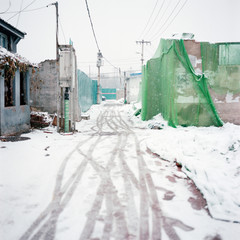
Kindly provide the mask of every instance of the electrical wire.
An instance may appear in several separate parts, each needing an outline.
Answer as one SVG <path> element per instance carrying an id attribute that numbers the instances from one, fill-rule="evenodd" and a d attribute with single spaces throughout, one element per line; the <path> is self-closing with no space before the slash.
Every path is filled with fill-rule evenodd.
<path id="1" fill-rule="evenodd" d="M 116 63 L 121 64 L 121 62 L 127 63 L 125 62 L 132 63 L 139 62 L 139 59 L 137 58 L 129 58 L 127 59 L 119 59 L 109 60 L 107 61 L 114 62 L 118 62 Z M 83 64 L 94 64 L 97 62 L 93 61 L 81 61 L 78 63 Z"/>
<path id="2" fill-rule="evenodd" d="M 165 9 L 161 15 L 160 19 L 159 19 L 157 24 L 154 24 L 158 26 L 159 26 L 161 22 L 161 21 L 164 17 L 171 4 L 172 0 L 168 0 L 168 1 L 167 5 Z M 148 38 L 148 36 L 149 35 L 145 34 L 144 38 Z"/>
<path id="3" fill-rule="evenodd" d="M 154 20 L 152 24 L 146 33 L 145 36 L 148 34 L 154 25 L 157 19 L 160 14 L 161 11 L 166 0 L 164 0 L 162 3 L 162 4 Z"/>
<path id="4" fill-rule="evenodd" d="M 18 16 L 16 27 L 18 26 L 19 20 L 21 13 L 23 2 L 23 0 L 21 0 L 20 12 Z"/>
<path id="5" fill-rule="evenodd" d="M 65 34 L 63 29 L 60 17 L 59 16 L 59 21 L 61 30 L 64 38 L 65 44 L 67 44 L 66 37 L 65 39 Z"/>
<path id="6" fill-rule="evenodd" d="M 163 24 L 158 30 L 151 38 L 152 39 L 154 39 L 161 31 L 168 21 L 173 14 L 174 12 L 177 8 L 181 1 L 182 0 L 179 0 L 168 17 Z"/>
<path id="7" fill-rule="evenodd" d="M 11 17 L 8 19 L 6 20 L 8 21 L 22 12 L 27 8 L 33 4 L 33 3 L 37 1 L 38 0 L 34 0 L 31 2 L 25 7 L 20 11 L 19 11 Z"/>
<path id="8" fill-rule="evenodd" d="M 109 61 L 104 57 L 103 57 L 110 65 L 117 69 L 119 69 L 119 68 L 115 66 Z"/>
<path id="9" fill-rule="evenodd" d="M 0 14 L 6 14 L 4 13 L 8 12 L 9 8 L 10 10 L 11 5 L 11 1 L 9 0 L 9 5 L 7 9 L 8 10 L 3 11 L 5 12 L 0 12 Z"/>
<path id="10" fill-rule="evenodd" d="M 97 48 L 100 53 L 100 50 L 96 36 L 94 29 L 93 23 L 91 18 L 90 11 L 89 9 L 87 0 L 85 0 L 86 6 L 88 13 L 89 18 L 92 30 L 94 37 L 97 47 Z"/>
<path id="11" fill-rule="evenodd" d="M 46 6 L 37 8 L 26 10 L 23 11 L 22 9 L 21 13 L 36 11 L 47 7 L 49 6 L 49 5 Z M 8 14 L 19 13 L 19 11 L 13 11 L 9 12 L 1 13 L 0 14 Z"/>
<path id="12" fill-rule="evenodd" d="M 159 36 L 166 32 L 166 31 L 175 19 L 179 14 L 183 8 L 186 4 L 188 0 L 186 0 L 175 16 L 173 18 L 167 26 L 161 33 L 157 35 L 157 37 L 155 37 L 152 41 L 156 40 L 158 37 L 158 36 Z"/>
<path id="13" fill-rule="evenodd" d="M 145 26 L 145 27 L 139 37 L 139 39 L 140 39 L 147 27 L 152 17 L 158 3 L 158 0 L 157 0 L 155 4 L 151 14 L 148 20 L 146 25 Z"/>

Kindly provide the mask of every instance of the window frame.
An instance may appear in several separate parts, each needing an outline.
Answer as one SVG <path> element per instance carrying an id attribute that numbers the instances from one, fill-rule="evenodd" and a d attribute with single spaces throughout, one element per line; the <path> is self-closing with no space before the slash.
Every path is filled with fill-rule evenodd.
<path id="1" fill-rule="evenodd" d="M 8 49 L 8 40 L 7 35 L 6 35 L 2 33 L 0 33 L 0 46 L 6 49 Z M 5 44 L 3 46 L 3 38 L 5 40 Z"/>

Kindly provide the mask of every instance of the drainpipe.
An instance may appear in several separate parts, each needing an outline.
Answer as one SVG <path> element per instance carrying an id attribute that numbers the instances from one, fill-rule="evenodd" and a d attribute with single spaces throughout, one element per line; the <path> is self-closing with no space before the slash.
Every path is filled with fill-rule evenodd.
<path id="1" fill-rule="evenodd" d="M 64 98 L 64 102 L 65 110 L 64 108 L 65 120 L 64 129 L 65 133 L 69 132 L 69 89 L 68 86 L 65 90 Z"/>

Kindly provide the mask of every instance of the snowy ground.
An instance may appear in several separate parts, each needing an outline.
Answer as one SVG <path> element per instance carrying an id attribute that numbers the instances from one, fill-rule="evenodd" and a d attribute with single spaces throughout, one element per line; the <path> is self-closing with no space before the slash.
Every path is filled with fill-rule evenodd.
<path id="1" fill-rule="evenodd" d="M 133 111 L 129 108 L 129 116 L 134 122 L 135 126 L 146 128 L 155 126 L 159 126 L 163 129 L 159 131 L 153 131 L 150 138 L 146 140 L 146 145 L 152 152 L 156 153 L 162 158 L 172 162 L 177 162 L 183 165 L 182 169 L 194 182 L 201 191 L 207 201 L 210 212 L 213 217 L 217 219 L 227 220 L 240 223 L 240 126 L 228 123 L 219 128 L 215 127 L 179 127 L 176 129 L 167 126 L 167 122 L 162 119 L 161 115 L 156 116 L 155 119 L 144 122 L 132 115 Z"/>
<path id="2" fill-rule="evenodd" d="M 59 135 L 52 127 L 53 133 L 46 133 L 42 130 L 36 130 L 22 136 L 31 138 L 30 140 L 15 142 L 0 142 L 0 240 L 29 239 L 159 239 L 161 235 L 163 239 L 224 239 L 238 240 L 240 233 L 240 192 L 239 187 L 240 179 L 240 127 L 229 124 L 225 124 L 223 128 L 169 128 L 159 116 L 154 120 L 147 122 L 142 122 L 137 118 L 132 116 L 131 106 L 118 105 L 114 102 L 106 102 L 105 104 L 94 106 L 89 110 L 90 120 L 78 122 L 78 133 L 68 136 Z M 207 205 L 212 217 L 208 213 L 205 203 L 201 199 L 201 195 L 196 194 L 192 182 L 186 175 L 192 178 L 207 200 Z M 163 130 L 151 130 L 147 127 L 154 125 L 161 126 Z M 174 165 L 176 160 L 183 165 L 182 172 Z M 151 151 L 156 153 L 169 161 L 165 161 L 153 155 Z"/>

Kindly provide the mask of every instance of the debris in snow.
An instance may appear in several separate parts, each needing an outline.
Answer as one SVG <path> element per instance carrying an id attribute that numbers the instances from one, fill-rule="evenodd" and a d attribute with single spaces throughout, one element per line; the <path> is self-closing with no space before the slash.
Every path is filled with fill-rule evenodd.
<path id="1" fill-rule="evenodd" d="M 19 135 L 15 136 L 2 136 L 0 137 L 0 141 L 5 142 L 16 142 L 28 140 L 31 138 L 27 137 L 22 137 Z"/>
<path id="2" fill-rule="evenodd" d="M 37 128 L 42 128 L 47 127 L 51 124 L 53 120 L 51 116 L 46 112 L 38 112 L 32 111 L 30 117 L 31 115 L 31 119 L 30 122 L 32 127 Z M 48 133 L 50 133 L 49 131 Z"/>
<path id="3" fill-rule="evenodd" d="M 81 113 L 81 118 L 84 120 L 89 120 L 90 119 L 90 115 L 85 113 Z"/>

